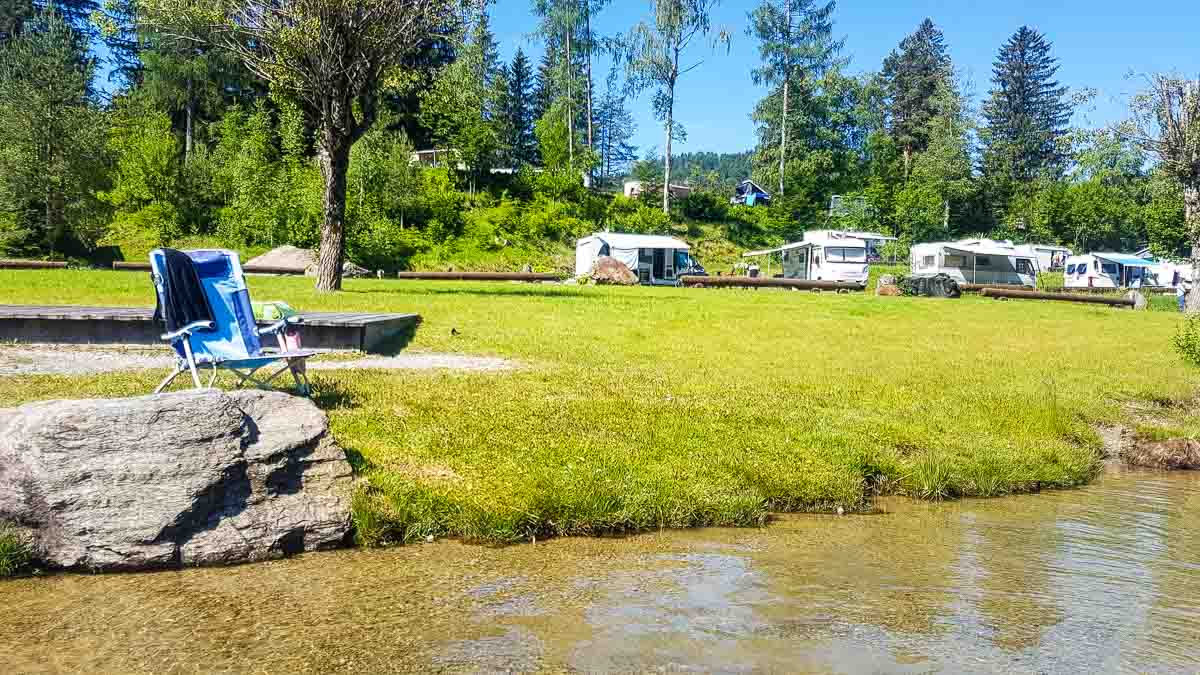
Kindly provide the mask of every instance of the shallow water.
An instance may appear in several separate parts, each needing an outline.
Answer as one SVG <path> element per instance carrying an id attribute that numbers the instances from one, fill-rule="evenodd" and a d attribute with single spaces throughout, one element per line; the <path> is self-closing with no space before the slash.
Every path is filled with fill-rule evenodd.
<path id="1" fill-rule="evenodd" d="M 1115 471 L 1086 489 L 1004 499 L 933 504 L 885 499 L 877 516 L 785 516 L 763 530 L 708 529 L 650 534 L 624 539 L 570 539 L 498 549 L 448 542 L 383 550 L 333 552 L 259 565 L 133 575 L 61 576 L 0 582 L 0 672 L 332 672 L 551 670 L 613 671 L 654 670 L 827 672 L 1197 672 L 1200 668 L 1200 473 L 1167 474 Z"/>

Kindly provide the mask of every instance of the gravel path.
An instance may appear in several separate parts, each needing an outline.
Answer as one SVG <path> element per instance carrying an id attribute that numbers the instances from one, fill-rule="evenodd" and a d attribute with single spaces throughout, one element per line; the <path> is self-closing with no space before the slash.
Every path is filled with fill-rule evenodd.
<path id="1" fill-rule="evenodd" d="M 0 377 L 27 375 L 81 375 L 130 370 L 168 370 L 174 366 L 174 358 L 165 349 L 121 349 L 78 346 L 0 347 Z M 518 366 L 515 362 L 499 358 L 443 353 L 404 353 L 390 357 L 373 357 L 350 360 L 312 360 L 308 365 L 310 370 L 370 369 L 426 370 L 440 369 L 467 372 L 487 372 L 513 370 Z"/>

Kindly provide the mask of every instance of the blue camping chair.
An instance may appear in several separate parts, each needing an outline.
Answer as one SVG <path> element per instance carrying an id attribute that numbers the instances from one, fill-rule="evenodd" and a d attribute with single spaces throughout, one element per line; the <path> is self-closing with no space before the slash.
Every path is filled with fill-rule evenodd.
<path id="1" fill-rule="evenodd" d="M 302 394 L 308 396 L 311 389 L 306 375 L 305 360 L 317 353 L 312 351 L 288 351 L 284 337 L 289 327 L 302 322 L 302 317 L 288 317 L 266 328 L 259 329 L 254 319 L 248 291 L 237 252 L 222 250 L 198 250 L 184 252 L 196 271 L 214 321 L 196 321 L 160 336 L 174 348 L 177 359 L 175 370 L 156 388 L 155 393 L 161 393 L 180 373 L 190 372 L 195 388 L 202 388 L 199 370 L 203 367 L 212 368 L 207 387 L 213 386 L 220 370 L 231 372 L 239 378 L 238 386 L 249 384 L 270 389 L 272 380 L 289 371 Z M 151 274 L 160 308 L 166 308 L 171 301 L 165 252 L 161 248 L 150 252 Z M 259 338 L 275 335 L 279 350 L 263 349 Z M 263 377 L 258 371 L 280 362 L 284 364 Z"/>

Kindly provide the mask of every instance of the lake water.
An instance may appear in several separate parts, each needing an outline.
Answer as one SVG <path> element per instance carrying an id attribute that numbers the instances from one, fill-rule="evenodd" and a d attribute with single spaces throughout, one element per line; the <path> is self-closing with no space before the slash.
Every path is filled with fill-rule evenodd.
<path id="1" fill-rule="evenodd" d="M 762 530 L 705 529 L 613 539 L 571 539 L 500 548 L 445 542 L 381 550 L 350 550 L 233 568 L 102 576 L 68 575 L 0 582 L 0 672 L 352 672 L 509 670 L 799 672 L 1200 672 L 1200 473 L 1170 474 L 1114 470 L 1089 488 L 1031 496 L 935 504 L 883 499 L 875 516 L 784 516 Z"/>

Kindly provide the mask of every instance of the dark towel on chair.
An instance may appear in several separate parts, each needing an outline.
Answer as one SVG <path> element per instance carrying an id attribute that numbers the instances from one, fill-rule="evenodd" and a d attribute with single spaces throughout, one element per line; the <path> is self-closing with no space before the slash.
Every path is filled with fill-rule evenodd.
<path id="1" fill-rule="evenodd" d="M 185 253 L 174 249 L 164 248 L 165 277 L 163 281 L 165 289 L 166 302 L 165 307 L 161 300 L 157 303 L 154 317 L 155 321 L 163 321 L 167 332 L 173 332 L 197 321 L 214 321 L 214 316 L 199 275 L 190 257 Z"/>

